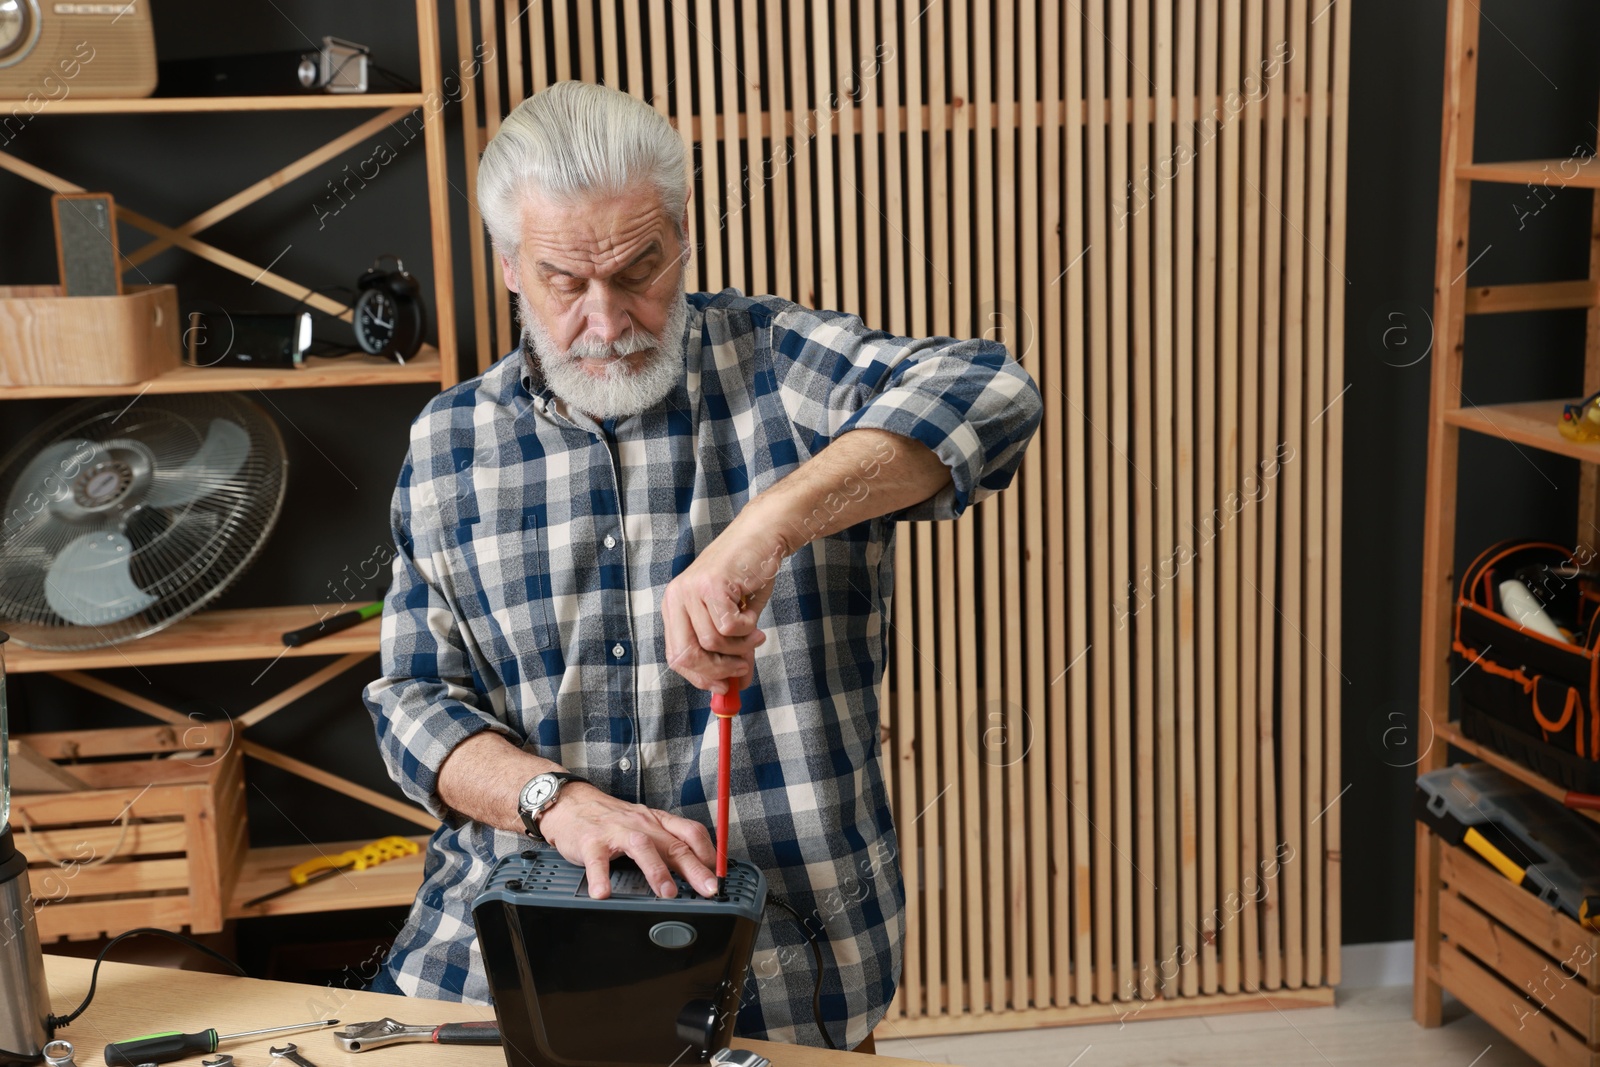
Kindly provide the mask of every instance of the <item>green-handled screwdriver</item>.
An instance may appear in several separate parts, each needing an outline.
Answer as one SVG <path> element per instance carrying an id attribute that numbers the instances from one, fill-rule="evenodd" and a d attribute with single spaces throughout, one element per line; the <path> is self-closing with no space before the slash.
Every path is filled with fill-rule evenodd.
<path id="1" fill-rule="evenodd" d="M 221 1042 L 283 1032 L 327 1027 L 339 1024 L 337 1018 L 219 1036 L 215 1028 L 198 1033 L 164 1032 L 110 1044 L 105 1047 L 103 1056 L 106 1067 L 138 1067 L 143 1064 L 159 1064 L 174 1061 L 188 1056 L 215 1052 Z"/>

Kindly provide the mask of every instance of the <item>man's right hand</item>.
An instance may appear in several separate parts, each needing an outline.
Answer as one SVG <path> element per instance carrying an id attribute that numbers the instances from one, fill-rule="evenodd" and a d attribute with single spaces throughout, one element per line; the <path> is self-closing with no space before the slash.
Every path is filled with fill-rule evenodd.
<path id="1" fill-rule="evenodd" d="M 539 831 L 569 862 L 586 867 L 591 898 L 604 899 L 610 895 L 610 862 L 624 855 L 631 857 L 660 898 L 677 896 L 673 870 L 707 897 L 717 893 L 717 879 L 711 865 L 715 863 L 715 848 L 706 827 L 684 817 L 619 800 L 586 783 L 574 782 L 564 785 L 557 799 L 539 819 Z"/>

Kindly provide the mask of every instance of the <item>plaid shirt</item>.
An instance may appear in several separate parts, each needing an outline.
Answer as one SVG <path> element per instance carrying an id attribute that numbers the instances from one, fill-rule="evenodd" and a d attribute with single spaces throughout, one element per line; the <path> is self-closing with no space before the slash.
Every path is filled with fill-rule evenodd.
<path id="1" fill-rule="evenodd" d="M 858 318 L 731 291 L 689 295 L 685 378 L 663 402 L 639 416 L 598 423 L 562 404 L 518 352 L 431 401 L 415 423 L 391 510 L 397 553 L 383 619 L 381 676 L 365 693 L 388 770 L 406 793 L 444 821 L 427 848 L 423 885 L 386 962 L 388 977 L 409 995 L 487 1002 L 490 997 L 472 923 L 470 904 L 496 860 L 526 846 L 519 835 L 485 827 L 447 810 L 437 795 L 437 772 L 450 751 L 468 736 L 490 729 L 592 781 L 608 794 L 714 826 L 717 732 L 708 729 L 709 697 L 667 667 L 659 610 L 664 589 L 730 522 L 743 506 L 846 430 L 874 427 L 923 442 L 952 469 L 953 484 L 920 506 L 821 536 L 782 564 L 759 624 L 767 635 L 734 727 L 730 853 L 754 863 L 822 936 L 826 969 L 821 1006 L 833 1038 L 850 1048 L 869 1035 L 892 999 L 900 970 L 904 896 L 893 821 L 879 761 L 879 704 L 896 519 L 949 518 L 1009 483 L 1039 418 L 1039 394 L 1025 373 L 996 342 L 901 338 L 866 328 Z M 758 940 L 736 1028 L 741 1035 L 820 1045 L 811 1006 L 815 974 L 811 951 L 795 922 L 770 911 Z"/>

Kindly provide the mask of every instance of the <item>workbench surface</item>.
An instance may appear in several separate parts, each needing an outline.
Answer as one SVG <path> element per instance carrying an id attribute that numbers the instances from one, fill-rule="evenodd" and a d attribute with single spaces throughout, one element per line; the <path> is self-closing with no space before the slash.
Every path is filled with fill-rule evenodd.
<path id="1" fill-rule="evenodd" d="M 440 1023 L 494 1018 L 490 1007 L 335 988 L 225 976 L 108 961 L 101 965 L 95 998 L 86 1012 L 56 1037 L 73 1042 L 77 1067 L 103 1067 L 102 1049 L 110 1042 L 165 1031 L 197 1032 L 210 1028 L 226 1034 L 323 1018 L 338 1018 L 345 1024 L 389 1017 L 406 1024 Z M 218 1051 L 233 1055 L 236 1067 L 274 1067 L 267 1048 L 291 1042 L 317 1067 L 505 1067 L 501 1049 L 494 1047 L 409 1043 L 358 1054 L 341 1053 L 327 1029 L 227 1042 Z M 734 1048 L 749 1048 L 771 1059 L 774 1067 L 920 1067 L 916 1061 L 735 1038 Z M 46 955 L 45 964 L 52 1011 L 59 1015 L 75 1010 L 88 988 L 92 960 Z M 199 1067 L 200 1057 L 179 1062 L 186 1067 Z"/>

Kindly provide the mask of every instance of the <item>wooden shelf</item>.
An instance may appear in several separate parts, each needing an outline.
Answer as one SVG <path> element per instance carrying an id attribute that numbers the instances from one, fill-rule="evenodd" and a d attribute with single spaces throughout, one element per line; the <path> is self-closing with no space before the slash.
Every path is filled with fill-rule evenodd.
<path id="1" fill-rule="evenodd" d="M 1493 749 L 1466 737 L 1462 732 L 1458 722 L 1451 722 L 1440 729 L 1439 736 L 1452 745 L 1559 802 L 1563 802 L 1568 790 L 1519 763 L 1506 757 Z M 1568 809 L 1600 823 L 1600 812 L 1574 808 Z"/>
<path id="2" fill-rule="evenodd" d="M 1509 442 L 1533 464 L 1532 450 L 1600 464 L 1600 444 L 1571 441 L 1561 434 L 1564 399 L 1459 406 L 1470 315 L 1592 308 L 1600 297 L 1600 267 L 1592 256 L 1584 278 L 1475 287 L 1465 279 L 1483 250 L 1471 237 L 1473 183 L 1511 184 L 1521 214 L 1536 213 L 1556 190 L 1567 187 L 1600 189 L 1600 156 L 1481 162 L 1471 157 L 1479 88 L 1490 86 L 1479 67 L 1480 24 L 1486 20 L 1475 0 L 1448 0 L 1444 37 L 1443 113 L 1433 297 L 1430 431 L 1424 504 L 1419 680 L 1419 726 L 1431 727 L 1431 742 L 1415 762 L 1418 776 L 1445 769 L 1453 759 L 1472 758 L 1562 805 L 1570 791 L 1488 746 L 1465 736 L 1461 722 L 1448 719 L 1456 670 L 1452 662 L 1460 519 L 1493 488 L 1463 474 L 1463 430 Z M 1413 1018 L 1425 1029 L 1443 1025 L 1446 990 L 1545 1067 L 1600 1063 L 1600 1032 L 1577 1038 L 1573 1016 L 1547 1010 L 1548 998 L 1522 1012 L 1534 974 L 1552 969 L 1565 954 L 1565 933 L 1537 945 L 1552 911 L 1472 859 L 1463 879 L 1456 850 L 1423 829 L 1416 838 L 1415 869 Z M 1575 489 L 1578 540 L 1600 515 L 1600 500 L 1587 468 Z M 1600 360 L 1600 336 L 1591 331 L 1581 348 L 1566 355 L 1573 378 Z M 1548 914 L 1521 922 L 1506 910 L 1512 904 Z M 1569 809 L 1598 822 L 1600 813 Z M 1600 198 L 1590 225 L 1600 224 Z"/>
<path id="3" fill-rule="evenodd" d="M 254 917 L 297 914 L 407 905 L 411 904 L 421 883 L 425 852 L 388 861 L 363 871 L 352 871 L 320 881 L 247 909 L 241 903 L 288 884 L 290 870 L 299 863 L 361 847 L 366 841 L 346 842 L 250 849 L 225 912 L 226 918 Z M 412 837 L 425 848 L 428 837 Z"/>
<path id="4" fill-rule="evenodd" d="M 68 386 L 20 386 L 0 387 L 0 401 L 17 399 L 215 392 L 258 389 L 265 390 L 429 383 L 440 383 L 440 360 L 437 348 L 427 345 L 403 365 L 388 360 L 363 354 L 329 358 L 309 357 L 299 369 L 255 369 L 235 367 L 180 367 L 149 381 L 122 385 Z"/>
<path id="5" fill-rule="evenodd" d="M 271 659 L 281 656 L 331 656 L 378 651 L 381 619 L 372 619 L 303 646 L 285 649 L 281 641 L 281 633 L 316 623 L 322 611 L 332 615 L 344 609 L 338 603 L 199 612 L 152 636 L 103 648 L 71 652 L 52 652 L 20 647 L 14 641 L 6 647 L 6 669 L 13 674 L 53 671 L 70 671 L 187 663 Z"/>
<path id="6" fill-rule="evenodd" d="M 1588 188 L 1600 188 L 1600 157 L 1585 161 L 1571 157 L 1518 161 L 1478 162 L 1456 167 L 1457 178 L 1496 183 L 1523 184 L 1527 183 L 1546 184 L 1553 189 L 1565 187 Z"/>
<path id="7" fill-rule="evenodd" d="M 421 106 L 425 100 L 421 92 L 409 93 L 309 94 L 298 96 L 170 97 L 103 99 L 69 98 L 50 103 L 45 112 L 49 114 L 113 114 L 312 110 L 379 109 L 401 106 Z"/>
<path id="8" fill-rule="evenodd" d="M 1479 433 L 1588 462 L 1600 462 L 1600 443 L 1586 443 L 1569 440 L 1561 435 L 1557 426 L 1564 403 L 1576 403 L 1580 398 L 1551 400 L 1480 406 L 1447 410 L 1443 416 L 1446 423 Z"/>

